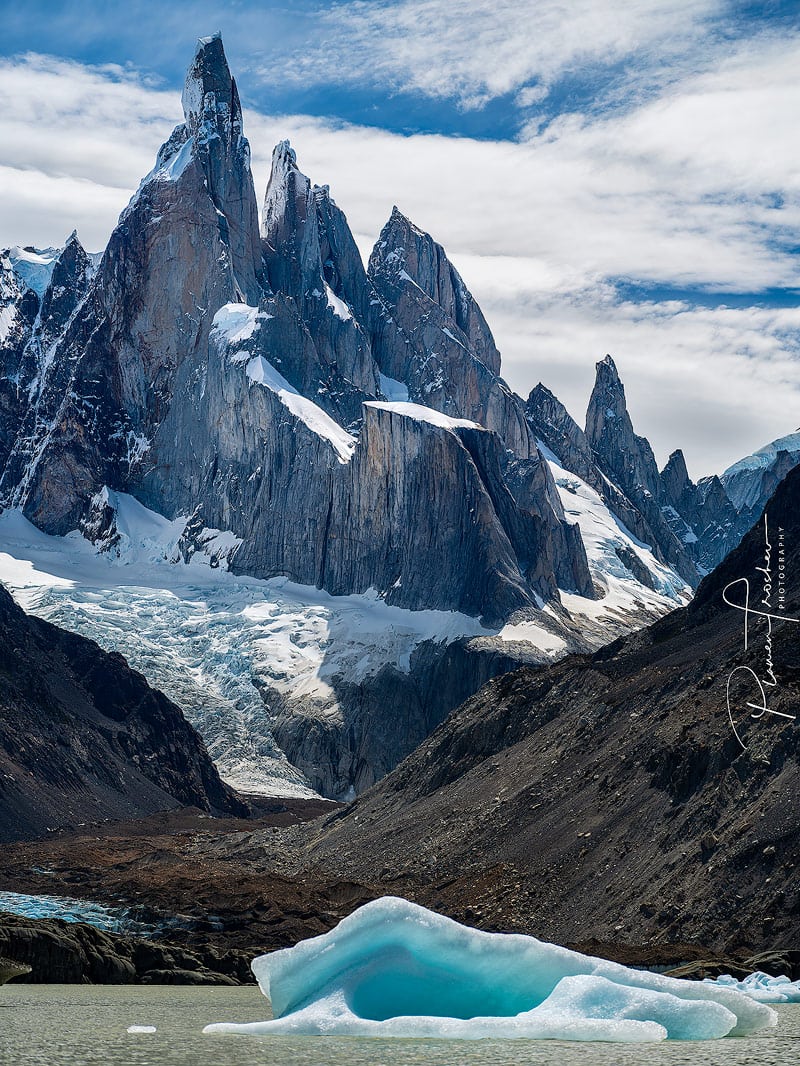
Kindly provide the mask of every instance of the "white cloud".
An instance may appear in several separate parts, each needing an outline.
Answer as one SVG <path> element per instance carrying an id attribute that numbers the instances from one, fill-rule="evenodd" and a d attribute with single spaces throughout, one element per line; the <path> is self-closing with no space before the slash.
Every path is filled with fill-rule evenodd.
<path id="1" fill-rule="evenodd" d="M 117 217 L 141 178 L 151 167 L 158 147 L 181 117 L 177 94 L 154 90 L 134 74 L 115 67 L 91 67 L 51 57 L 32 55 L 0 62 L 0 142 L 3 148 L 0 170 L 0 243 L 58 244 L 76 227 L 89 249 L 103 246 Z"/>
<path id="2" fill-rule="evenodd" d="M 524 396 L 539 379 L 556 393 L 581 426 L 594 379 L 594 363 L 611 351 L 626 387 L 629 408 L 637 431 L 649 437 L 661 465 L 675 447 L 683 447 L 691 473 L 695 478 L 725 469 L 735 459 L 800 426 L 800 308 L 701 308 L 678 302 L 621 303 L 602 290 L 577 294 L 549 294 L 522 288 L 500 290 L 493 279 L 482 274 L 480 261 L 471 260 L 457 263 L 467 274 L 502 345 L 504 374 L 511 385 Z"/>
<path id="3" fill-rule="evenodd" d="M 730 52 L 715 70 L 690 77 L 632 111 L 591 121 L 583 115 L 565 118 L 518 144 L 431 136 L 407 137 L 300 116 L 266 117 L 249 111 L 245 118 L 259 196 L 263 196 L 272 144 L 288 135 L 298 151 L 300 165 L 315 181 L 328 184 L 367 249 L 395 203 L 447 247 L 487 313 L 504 356 L 505 373 L 514 387 L 526 393 L 540 378 L 562 398 L 580 422 L 597 359 L 611 350 L 623 371 L 638 431 L 650 435 L 662 460 L 673 447 L 684 444 L 693 474 L 704 474 L 800 424 L 797 311 L 693 307 L 680 301 L 620 302 L 610 278 L 736 292 L 800 286 L 796 246 L 800 245 L 800 181 L 794 148 L 800 89 L 795 81 L 797 39 L 760 40 Z M 0 139 L 5 149 L 0 174 L 0 243 L 60 243 L 75 225 L 89 249 L 102 247 L 118 215 L 181 113 L 177 94 L 155 91 L 132 74 L 36 57 L 0 62 Z"/>
<path id="4" fill-rule="evenodd" d="M 390 4 L 352 0 L 318 13 L 321 43 L 316 48 L 308 41 L 287 65 L 270 63 L 259 71 L 265 80 L 292 77 L 299 81 L 365 82 L 420 92 L 432 97 L 456 97 L 464 107 L 480 107 L 489 100 L 513 91 L 536 79 L 544 88 L 564 73 L 588 63 L 615 64 L 632 55 L 652 52 L 678 60 L 688 43 L 702 35 L 710 20 L 725 9 L 721 0 L 625 0 L 487 0 L 396 0 Z M 524 96 L 519 105 L 528 106 L 537 99 Z"/>

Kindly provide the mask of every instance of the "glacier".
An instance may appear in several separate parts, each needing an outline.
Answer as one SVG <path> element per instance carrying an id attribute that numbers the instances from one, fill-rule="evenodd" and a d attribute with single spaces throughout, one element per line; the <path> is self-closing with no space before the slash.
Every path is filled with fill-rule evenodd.
<path id="1" fill-rule="evenodd" d="M 0 911 L 32 919 L 56 919 L 70 923 L 83 923 L 104 931 L 142 937 L 154 936 L 155 927 L 138 921 L 127 908 L 113 908 L 92 901 L 53 895 L 37 895 L 4 891 L 0 891 Z"/>
<path id="2" fill-rule="evenodd" d="M 255 959 L 251 966 L 263 993 L 271 1001 L 273 1020 L 241 1024 L 226 1022 L 207 1025 L 204 1033 L 327 1035 L 477 1039 L 484 1037 L 635 1042 L 712 1039 L 744 1035 L 777 1024 L 776 1012 L 735 989 L 667 977 L 591 957 L 524 935 L 481 932 L 398 897 L 385 897 L 363 905 L 326 934 Z"/>
<path id="3" fill-rule="evenodd" d="M 581 524 L 593 577 L 605 594 L 601 601 L 561 592 L 564 611 L 548 605 L 530 617 L 513 619 L 500 628 L 486 629 L 476 618 L 450 611 L 405 609 L 386 604 L 374 591 L 341 597 L 282 578 L 256 579 L 228 572 L 225 557 L 238 541 L 226 531 L 202 530 L 198 551 L 185 563 L 177 547 L 188 516 L 168 520 L 125 494 L 106 489 L 104 498 L 114 509 L 118 542 L 104 552 L 75 531 L 62 538 L 44 534 L 11 508 L 0 514 L 0 578 L 24 610 L 95 640 L 104 650 L 117 651 L 183 709 L 204 740 L 224 780 L 243 791 L 276 796 L 316 796 L 303 772 L 291 764 L 273 736 L 273 708 L 302 702 L 327 722 L 343 715 L 336 680 L 343 677 L 354 686 L 366 686 L 387 664 L 409 675 L 415 650 L 428 641 L 444 646 L 460 640 L 493 641 L 498 650 L 510 649 L 527 661 L 551 662 L 579 645 L 597 647 L 631 628 L 632 618 L 648 621 L 685 602 L 687 591 L 676 576 L 624 530 L 593 491 L 552 459 L 554 473 L 569 517 Z M 614 545 L 624 545 L 640 557 L 658 591 L 645 587 L 621 564 Z M 220 328 L 245 332 L 258 310 L 242 306 L 219 321 Z M 424 407 L 426 418 L 438 416 Z"/>

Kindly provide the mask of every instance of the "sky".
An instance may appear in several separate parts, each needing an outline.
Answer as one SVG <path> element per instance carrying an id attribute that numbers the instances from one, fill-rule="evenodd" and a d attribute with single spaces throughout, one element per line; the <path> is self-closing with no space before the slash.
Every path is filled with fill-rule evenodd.
<path id="1" fill-rule="evenodd" d="M 0 0 L 0 245 L 60 245 L 75 227 L 88 250 L 102 249 L 120 213 L 181 114 L 180 89 L 198 37 L 220 30 L 243 102 L 258 197 L 263 197 L 272 146 L 288 136 L 311 180 L 329 185 L 366 255 L 395 204 L 443 244 L 488 317 L 503 358 L 503 376 L 522 395 L 543 380 L 582 425 L 597 361 L 610 351 L 621 373 L 636 431 L 649 437 L 661 463 L 680 446 L 694 478 L 715 472 L 800 423 L 800 0 L 535 0 L 296 0 L 292 2 L 53 2 Z"/>

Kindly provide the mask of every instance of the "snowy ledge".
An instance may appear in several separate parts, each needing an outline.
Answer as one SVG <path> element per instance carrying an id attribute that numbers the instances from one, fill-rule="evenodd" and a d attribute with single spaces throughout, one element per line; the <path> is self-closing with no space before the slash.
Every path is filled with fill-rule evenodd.
<path id="1" fill-rule="evenodd" d="M 484 430 L 483 426 L 471 420 L 453 418 L 431 408 L 411 402 L 395 401 L 386 402 L 380 401 L 368 401 L 362 406 L 386 411 L 449 430 L 464 428 Z"/>
<path id="2" fill-rule="evenodd" d="M 317 436 L 329 442 L 333 448 L 340 463 L 349 463 L 357 442 L 349 433 L 315 403 L 302 395 L 262 355 L 254 356 L 246 349 L 240 349 L 229 353 L 229 360 L 236 364 L 246 363 L 245 371 L 248 382 L 270 389 L 294 416 L 298 418 Z M 213 317 L 212 335 L 221 347 L 228 347 L 246 342 L 251 339 L 259 324 L 272 318 L 268 313 L 247 305 L 230 303 L 223 306 Z"/>

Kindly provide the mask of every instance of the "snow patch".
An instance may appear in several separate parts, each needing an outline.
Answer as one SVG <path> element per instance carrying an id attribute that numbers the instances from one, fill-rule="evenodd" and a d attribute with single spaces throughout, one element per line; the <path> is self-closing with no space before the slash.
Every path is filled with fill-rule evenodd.
<path id="1" fill-rule="evenodd" d="M 352 320 L 352 313 L 348 305 L 335 294 L 326 281 L 325 283 L 325 293 L 328 305 L 337 317 L 344 321 Z"/>
<path id="2" fill-rule="evenodd" d="M 0 345 L 3 344 L 10 333 L 17 319 L 17 309 L 16 304 L 12 303 L 0 309 Z"/>
<path id="3" fill-rule="evenodd" d="M 519 642 L 535 646 L 543 651 L 555 654 L 567 651 L 567 642 L 560 636 L 548 630 L 543 626 L 533 621 L 525 621 L 514 624 L 508 623 L 496 634 L 505 643 Z"/>
<path id="4" fill-rule="evenodd" d="M 250 350 L 240 349 L 229 353 L 230 362 L 240 364 L 246 362 L 245 373 L 250 382 L 267 388 L 276 394 L 285 407 L 318 436 L 328 441 L 332 446 L 340 463 L 347 463 L 351 458 L 357 441 L 350 434 L 316 404 L 299 393 L 264 356 L 251 356 Z M 245 343 L 252 338 L 260 322 L 274 317 L 256 307 L 230 303 L 223 306 L 215 315 L 213 320 L 212 333 L 218 345 L 230 347 Z"/>
<path id="5" fill-rule="evenodd" d="M 388 411 L 419 421 L 426 422 L 437 427 L 452 430 L 459 428 L 484 429 L 478 423 L 469 420 L 450 417 L 430 407 L 410 402 L 393 402 L 369 401 L 362 406 Z"/>
<path id="6" fill-rule="evenodd" d="M 316 404 L 299 393 L 286 380 L 263 356 L 255 356 L 247 363 L 246 374 L 250 381 L 268 388 L 275 393 L 286 408 L 306 425 L 311 431 L 331 444 L 339 461 L 344 464 L 351 460 L 357 441 L 350 434 Z"/>
<path id="7" fill-rule="evenodd" d="M 624 623 L 635 610 L 655 617 L 686 603 L 691 595 L 689 588 L 675 572 L 657 560 L 648 546 L 637 540 L 607 507 L 597 492 L 576 475 L 564 469 L 551 451 L 541 444 L 540 449 L 550 465 L 567 520 L 578 523 L 586 549 L 593 581 L 604 593 L 601 599 L 593 600 L 571 593 L 561 591 L 561 601 L 571 615 L 589 620 Z M 650 576 L 654 589 L 640 582 L 623 560 L 635 557 Z"/>
<path id="8" fill-rule="evenodd" d="M 464 344 L 447 328 L 442 328 L 442 333 L 446 335 L 450 339 L 454 341 L 457 345 L 466 351 Z"/>
<path id="9" fill-rule="evenodd" d="M 251 339 L 260 321 L 266 320 L 273 317 L 258 308 L 240 303 L 228 303 L 219 309 L 214 316 L 212 323 L 212 331 L 216 336 L 217 342 L 226 345 L 233 345 L 243 343 Z"/>

